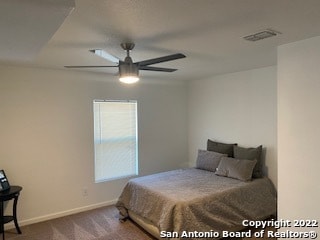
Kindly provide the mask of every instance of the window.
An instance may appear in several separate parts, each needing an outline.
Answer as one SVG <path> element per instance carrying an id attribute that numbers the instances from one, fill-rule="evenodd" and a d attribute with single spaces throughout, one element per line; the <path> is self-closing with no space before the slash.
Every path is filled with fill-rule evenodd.
<path id="1" fill-rule="evenodd" d="M 95 181 L 98 182 L 120 178 L 136 175 L 138 174 L 138 155 L 137 132 L 137 101 L 114 101 L 94 100 L 94 136 L 95 158 Z"/>

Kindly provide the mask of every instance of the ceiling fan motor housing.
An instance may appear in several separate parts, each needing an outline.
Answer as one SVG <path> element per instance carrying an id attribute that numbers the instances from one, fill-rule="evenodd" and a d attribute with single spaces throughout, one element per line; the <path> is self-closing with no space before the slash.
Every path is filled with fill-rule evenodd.
<path id="1" fill-rule="evenodd" d="M 123 77 L 128 76 L 134 76 L 138 77 L 139 75 L 139 69 L 137 64 L 130 63 L 124 62 L 120 62 L 119 65 L 119 76 Z"/>

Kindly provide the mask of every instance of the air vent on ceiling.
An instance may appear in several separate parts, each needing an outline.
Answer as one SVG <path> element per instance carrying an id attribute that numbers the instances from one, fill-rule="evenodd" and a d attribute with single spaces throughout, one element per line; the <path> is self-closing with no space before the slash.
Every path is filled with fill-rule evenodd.
<path id="1" fill-rule="evenodd" d="M 269 29 L 267 29 L 262 31 L 249 35 L 242 37 L 246 40 L 251 41 L 256 41 L 271 37 L 275 36 L 279 34 L 281 34 L 282 33 Z"/>

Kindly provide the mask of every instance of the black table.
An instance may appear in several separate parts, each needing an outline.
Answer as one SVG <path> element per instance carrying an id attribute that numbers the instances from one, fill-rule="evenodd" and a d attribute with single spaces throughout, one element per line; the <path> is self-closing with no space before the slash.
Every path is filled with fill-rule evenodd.
<path id="1" fill-rule="evenodd" d="M 12 186 L 8 189 L 0 192 L 0 233 L 2 233 L 3 239 L 2 237 L 3 240 L 5 239 L 4 228 L 4 224 L 8 223 L 9 222 L 14 221 L 15 226 L 18 233 L 20 234 L 22 233 L 19 227 L 17 219 L 17 205 L 18 199 L 20 192 L 22 189 L 22 187 L 18 186 Z M 13 215 L 11 216 L 4 216 L 4 211 L 3 206 L 5 201 L 7 201 L 11 200 L 14 199 L 13 208 Z"/>

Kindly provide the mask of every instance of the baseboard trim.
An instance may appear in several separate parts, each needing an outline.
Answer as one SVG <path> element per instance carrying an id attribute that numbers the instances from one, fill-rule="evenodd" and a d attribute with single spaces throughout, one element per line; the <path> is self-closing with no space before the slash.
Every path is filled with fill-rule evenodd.
<path id="1" fill-rule="evenodd" d="M 70 215 L 90 210 L 96 209 L 102 207 L 113 205 L 117 202 L 117 199 L 116 199 L 108 201 L 99 203 L 81 207 L 68 210 L 55 213 L 37 217 L 29 219 L 18 221 L 19 225 L 20 226 L 24 226 L 53 219 Z M 15 227 L 13 223 L 9 223 L 5 225 L 5 230 L 11 229 Z"/>

